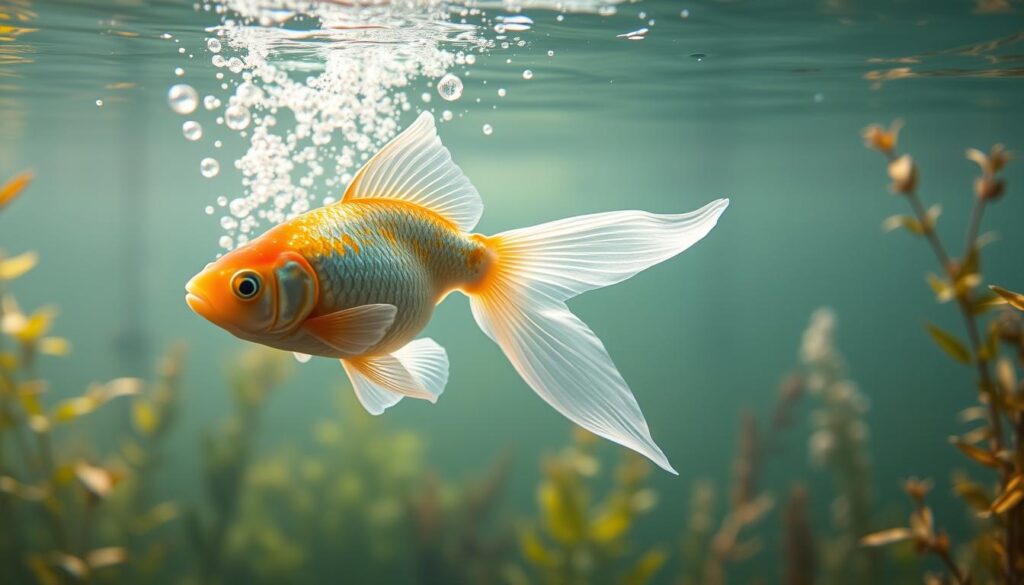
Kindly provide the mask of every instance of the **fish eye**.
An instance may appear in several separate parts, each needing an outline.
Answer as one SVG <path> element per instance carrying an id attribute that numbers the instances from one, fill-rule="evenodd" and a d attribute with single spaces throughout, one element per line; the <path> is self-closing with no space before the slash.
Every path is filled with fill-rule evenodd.
<path id="1" fill-rule="evenodd" d="M 261 280 L 259 275 L 253 271 L 245 270 L 237 273 L 232 277 L 231 283 L 234 294 L 239 298 L 243 300 L 250 300 L 256 297 L 259 293 L 261 289 Z"/>

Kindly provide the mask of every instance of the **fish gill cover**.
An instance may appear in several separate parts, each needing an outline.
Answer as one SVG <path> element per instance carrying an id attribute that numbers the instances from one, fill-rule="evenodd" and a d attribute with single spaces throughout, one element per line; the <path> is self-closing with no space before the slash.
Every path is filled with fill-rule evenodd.
<path id="1" fill-rule="evenodd" d="M 248 141 L 248 149 L 233 165 L 242 174 L 243 193 L 232 197 L 221 196 L 205 209 L 208 215 L 218 214 L 223 233 L 218 244 L 226 250 L 246 243 L 261 226 L 277 224 L 336 198 L 362 163 L 399 132 L 401 113 L 420 108 L 432 108 L 444 123 L 467 113 L 458 103 L 463 94 L 463 77 L 470 77 L 478 56 L 525 47 L 533 21 L 521 11 L 529 9 L 614 15 L 616 0 L 446 3 L 438 0 L 412 0 L 352 2 L 317 2 L 294 0 L 231 0 L 196 7 L 219 15 L 220 24 L 209 28 L 205 47 L 198 48 L 215 65 L 222 95 L 200 96 L 190 85 L 178 84 L 169 88 L 168 103 L 173 111 L 187 117 L 201 108 L 216 113 L 216 121 Z M 219 175 L 222 163 L 212 156 L 200 160 L 200 174 L 210 179 Z M 198 142 L 204 135 L 201 123 L 190 118 L 182 124 L 185 139 Z M 411 97 L 415 81 L 430 78 L 434 91 Z M 491 123 L 480 125 L 485 136 L 494 133 Z M 521 78 L 531 80 L 534 72 L 526 68 Z"/>

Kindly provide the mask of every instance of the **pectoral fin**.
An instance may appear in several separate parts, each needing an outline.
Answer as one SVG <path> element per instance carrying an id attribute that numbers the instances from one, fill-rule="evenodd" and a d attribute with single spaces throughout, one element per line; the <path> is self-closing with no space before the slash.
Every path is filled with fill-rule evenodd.
<path id="1" fill-rule="evenodd" d="M 368 304 L 332 313 L 307 320 L 303 326 L 307 332 L 329 346 L 349 356 L 357 356 L 381 341 L 394 321 L 397 311 L 395 305 L 385 304 Z"/>

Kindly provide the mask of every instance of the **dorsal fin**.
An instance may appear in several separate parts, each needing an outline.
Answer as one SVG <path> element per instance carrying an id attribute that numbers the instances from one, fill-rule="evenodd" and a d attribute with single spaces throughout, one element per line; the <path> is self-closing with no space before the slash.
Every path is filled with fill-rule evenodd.
<path id="1" fill-rule="evenodd" d="M 374 155 L 356 174 L 342 198 L 342 202 L 360 199 L 391 199 L 404 201 L 424 207 L 451 221 L 465 232 L 474 228 L 482 213 L 483 204 L 477 191 L 455 163 L 437 135 L 432 114 L 423 111 L 416 121 Z"/>

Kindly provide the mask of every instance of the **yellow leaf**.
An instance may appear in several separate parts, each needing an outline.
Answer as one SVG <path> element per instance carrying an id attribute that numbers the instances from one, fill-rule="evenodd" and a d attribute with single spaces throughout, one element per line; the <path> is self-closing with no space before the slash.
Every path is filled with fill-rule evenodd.
<path id="1" fill-rule="evenodd" d="M 66 422 L 74 420 L 83 415 L 93 411 L 96 405 L 94 400 L 88 396 L 83 396 L 70 399 L 59 403 L 53 411 L 52 416 L 55 422 Z"/>
<path id="2" fill-rule="evenodd" d="M 1009 482 L 1000 495 L 995 498 L 990 507 L 989 512 L 996 514 L 1003 514 L 1017 506 L 1024 497 L 1024 485 L 1022 485 L 1022 475 L 1017 475 Z"/>
<path id="3" fill-rule="evenodd" d="M 942 303 L 948 302 L 954 298 L 954 291 L 952 286 L 945 280 L 940 278 L 934 274 L 930 273 L 927 278 L 929 284 L 935 294 L 938 301 Z"/>
<path id="4" fill-rule="evenodd" d="M 121 547 L 106 547 L 93 550 L 86 554 L 85 562 L 91 569 L 95 569 L 114 565 L 121 564 L 127 561 L 128 557 L 127 551 Z"/>
<path id="5" fill-rule="evenodd" d="M 569 482 L 560 482 L 548 481 L 543 484 L 539 491 L 539 500 L 551 535 L 563 543 L 573 543 L 582 541 L 584 537 L 586 521 L 580 494 L 574 493 L 576 487 Z"/>
<path id="6" fill-rule="evenodd" d="M 623 585 L 645 585 L 651 581 L 655 574 L 664 564 L 667 559 L 667 555 L 663 550 L 655 549 L 644 554 L 630 570 L 625 576 L 622 581 Z"/>
<path id="7" fill-rule="evenodd" d="M 521 547 L 523 552 L 523 556 L 535 564 L 541 566 L 550 566 L 554 564 L 550 553 L 547 551 L 537 535 L 533 530 L 523 530 L 521 538 Z"/>
<path id="8" fill-rule="evenodd" d="M 614 541 L 626 533 L 630 526 L 632 517 L 624 506 L 615 506 L 613 510 L 610 510 L 599 518 L 595 522 L 591 529 L 591 535 L 594 540 L 601 543 L 609 543 Z"/>
<path id="9" fill-rule="evenodd" d="M 62 356 L 67 355 L 70 351 L 70 343 L 64 338 L 50 336 L 52 337 L 45 337 L 40 340 L 38 349 L 43 354 L 55 356 Z"/>
<path id="10" fill-rule="evenodd" d="M 1019 310 L 1024 311 L 1024 294 L 1011 291 L 995 285 L 990 285 L 990 289 L 1005 300 L 1010 305 Z"/>
<path id="11" fill-rule="evenodd" d="M 916 219 L 910 216 L 904 215 L 894 215 L 885 219 L 882 225 L 883 231 L 888 232 L 894 231 L 901 228 L 905 229 L 911 233 L 917 235 L 923 235 L 925 230 L 921 223 Z"/>
<path id="12" fill-rule="evenodd" d="M 954 474 L 953 485 L 955 493 L 969 506 L 978 512 L 987 512 L 991 506 L 991 497 L 985 487 L 970 480 L 966 474 Z"/>
<path id="13" fill-rule="evenodd" d="M 138 400 L 133 403 L 132 417 L 135 428 L 140 434 L 150 436 L 157 427 L 158 422 L 157 415 L 151 404 L 147 401 L 143 400 Z"/>
<path id="14" fill-rule="evenodd" d="M 0 259 L 0 280 L 13 280 L 25 274 L 35 267 L 38 261 L 38 255 L 34 252 L 26 252 L 15 257 Z"/>
<path id="15" fill-rule="evenodd" d="M 1001 462 L 996 455 L 989 451 L 964 442 L 957 438 L 953 438 L 952 441 L 963 453 L 976 462 L 987 467 L 997 468 L 1001 466 Z"/>
<path id="16" fill-rule="evenodd" d="M 861 537 L 860 543 L 862 546 L 873 547 L 884 546 L 890 544 L 907 540 L 913 536 L 910 530 L 904 527 L 883 530 Z"/>
<path id="17" fill-rule="evenodd" d="M 20 193 L 31 181 L 33 177 L 32 172 L 23 172 L 7 183 L 0 187 L 0 210 L 14 200 Z"/>
<path id="18" fill-rule="evenodd" d="M 102 498 L 108 495 L 113 488 L 119 483 L 122 478 L 121 475 L 109 469 L 91 465 L 82 460 L 74 465 L 73 469 L 76 477 L 82 485 L 89 493 L 98 498 Z"/>
<path id="19" fill-rule="evenodd" d="M 62 569 L 77 580 L 84 580 L 89 573 L 89 569 L 87 565 L 83 560 L 76 556 L 61 552 L 54 552 L 49 555 L 51 564 Z"/>
<path id="20" fill-rule="evenodd" d="M 43 414 L 44 410 L 38 396 L 46 390 L 46 383 L 42 381 L 36 380 L 20 384 L 18 388 L 18 396 L 25 412 L 30 416 L 38 416 Z"/>
<path id="21" fill-rule="evenodd" d="M 25 319 L 19 320 L 15 320 L 12 330 L 6 331 L 22 343 L 33 343 L 43 336 L 49 329 L 56 314 L 56 310 L 49 307 L 44 307 Z"/>
<path id="22" fill-rule="evenodd" d="M 926 322 L 926 327 L 934 340 L 939 346 L 943 350 L 957 361 L 966 364 L 971 364 L 971 354 L 963 344 L 951 334 L 932 324 Z"/>

